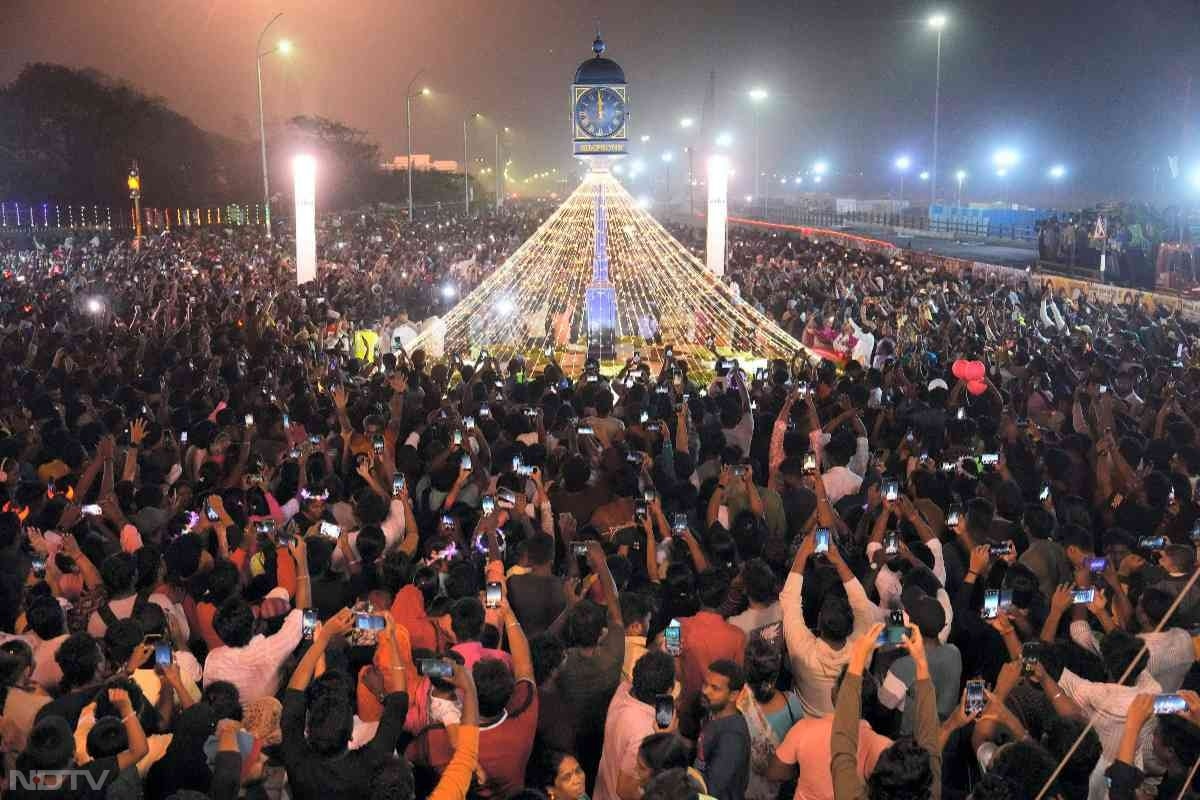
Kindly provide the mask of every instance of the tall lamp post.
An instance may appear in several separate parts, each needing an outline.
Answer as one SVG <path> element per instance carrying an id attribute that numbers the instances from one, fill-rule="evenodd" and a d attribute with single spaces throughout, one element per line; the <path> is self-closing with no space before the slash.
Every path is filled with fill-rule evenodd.
<path id="1" fill-rule="evenodd" d="M 688 177 L 687 181 L 689 198 L 689 213 L 694 216 L 695 212 L 694 205 L 694 173 L 693 164 L 694 160 L 693 155 L 694 147 L 690 145 L 684 147 L 684 151 L 688 156 Z M 685 117 L 680 120 L 680 127 L 686 130 L 692 128 L 694 124 L 693 118 L 689 117 Z"/>
<path id="2" fill-rule="evenodd" d="M 960 169 L 954 174 L 957 182 L 957 190 L 956 207 L 962 207 L 962 191 L 963 185 L 968 175 L 965 170 Z"/>
<path id="3" fill-rule="evenodd" d="M 670 164 L 673 159 L 673 155 L 671 151 L 665 151 L 662 155 L 662 159 L 665 171 L 664 176 L 664 203 L 670 205 Z"/>
<path id="4" fill-rule="evenodd" d="M 506 166 L 501 163 L 501 136 L 510 132 L 510 127 L 497 128 L 495 135 L 495 149 L 496 153 L 495 172 L 495 208 L 498 213 L 502 207 L 503 191 L 503 178 L 506 171 Z"/>
<path id="5" fill-rule="evenodd" d="M 415 73 L 406 88 L 405 93 L 406 122 L 407 136 L 407 183 L 408 217 L 410 223 L 414 217 L 414 208 L 412 183 L 413 163 L 411 100 L 415 97 L 430 95 L 430 90 L 426 87 L 421 89 L 419 93 L 414 94 L 412 90 L 413 86 L 425 70 L 422 68 Z"/>
<path id="6" fill-rule="evenodd" d="M 140 241 L 142 237 L 142 224 L 140 212 L 140 174 L 138 165 L 135 159 L 132 163 L 130 171 L 127 178 L 127 186 L 129 190 L 131 199 L 133 200 L 135 228 L 135 241 Z"/>
<path id="7" fill-rule="evenodd" d="M 760 161 L 759 111 L 759 107 L 769 96 L 767 91 L 759 86 L 748 91 L 748 95 L 754 107 L 754 113 L 753 117 L 754 127 L 755 153 L 754 182 L 754 189 L 755 197 L 759 196 L 760 188 L 760 174 L 761 170 Z M 765 196 L 763 200 L 764 208 L 764 218 L 766 210 L 766 201 Z"/>
<path id="8" fill-rule="evenodd" d="M 475 113 L 463 121 L 464 143 L 464 158 L 463 162 L 464 176 L 464 207 L 465 215 L 469 217 L 470 211 L 470 200 L 469 169 L 470 157 L 468 132 L 470 121 L 474 119 L 481 119 L 483 114 Z"/>
<path id="9" fill-rule="evenodd" d="M 905 174 L 911 165 L 911 159 L 907 156 L 900 156 L 895 160 L 894 165 L 899 174 L 899 188 L 898 213 L 902 213 L 904 198 L 904 182 Z"/>
<path id="10" fill-rule="evenodd" d="M 931 205 L 937 200 L 937 175 L 939 135 L 940 77 L 940 63 L 942 32 L 947 22 L 946 14 L 936 13 L 929 18 L 928 23 L 929 27 L 936 31 L 937 45 L 936 51 L 935 92 L 933 128 L 933 137 L 932 160 L 930 184 L 931 192 L 930 199 Z"/>
<path id="11" fill-rule="evenodd" d="M 262 40 L 268 29 L 283 15 L 281 11 L 273 17 L 261 31 L 256 43 L 256 63 L 261 155 L 264 199 L 264 216 L 267 238 L 271 239 L 270 204 L 270 199 L 263 99 L 262 88 L 262 75 L 261 66 L 263 58 L 276 52 L 286 55 L 291 52 L 291 43 L 287 40 L 281 40 L 273 49 L 263 52 L 262 47 Z"/>

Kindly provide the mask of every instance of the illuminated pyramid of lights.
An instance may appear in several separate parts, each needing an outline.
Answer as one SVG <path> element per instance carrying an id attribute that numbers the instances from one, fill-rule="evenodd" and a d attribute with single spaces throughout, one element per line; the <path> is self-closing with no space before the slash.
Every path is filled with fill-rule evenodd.
<path id="1" fill-rule="evenodd" d="M 503 363 L 515 356 L 525 357 L 532 373 L 551 351 L 567 372 L 580 368 L 588 355 L 601 361 L 607 372 L 638 351 L 648 362 L 660 361 L 662 348 L 672 345 L 677 355 L 689 355 L 692 366 L 700 371 L 716 356 L 737 357 L 744 364 L 763 358 L 789 358 L 803 350 L 800 343 L 735 294 L 643 209 L 607 170 L 593 168 L 579 186 L 520 247 L 438 323 L 425 331 L 412 346 L 475 357 L 484 350 Z"/>

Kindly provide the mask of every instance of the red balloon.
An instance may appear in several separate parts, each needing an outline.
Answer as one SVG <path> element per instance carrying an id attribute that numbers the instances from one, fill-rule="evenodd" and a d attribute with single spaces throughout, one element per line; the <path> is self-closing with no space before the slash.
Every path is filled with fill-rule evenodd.
<path id="1" fill-rule="evenodd" d="M 985 380 L 969 380 L 966 385 L 967 390 L 971 395 L 976 396 L 980 395 L 987 391 L 988 386 Z"/>
<path id="2" fill-rule="evenodd" d="M 976 381 L 981 381 L 985 377 L 986 371 L 984 364 L 980 361 L 968 361 L 965 366 L 963 379 L 969 382 Z"/>
<path id="3" fill-rule="evenodd" d="M 968 363 L 966 360 L 960 359 L 954 362 L 952 366 L 952 373 L 954 377 L 960 380 L 965 380 L 965 370 Z"/>

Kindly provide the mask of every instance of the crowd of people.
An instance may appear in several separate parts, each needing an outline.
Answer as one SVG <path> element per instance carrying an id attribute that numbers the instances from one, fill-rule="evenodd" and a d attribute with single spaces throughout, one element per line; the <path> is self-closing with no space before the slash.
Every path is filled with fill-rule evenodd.
<path id="1" fill-rule="evenodd" d="M 614 376 L 589 363 L 581 375 L 463 352 L 441 360 L 409 347 L 423 318 L 441 313 L 526 238 L 548 211 L 536 203 L 469 220 L 440 214 L 412 223 L 354 214 L 322 222 L 318 280 L 296 287 L 287 238 L 245 228 L 176 230 L 144 239 L 0 246 L 0 371 L 10 389 L 0 398 L 0 722 L 6 793 L 119 798 L 540 798 L 554 800 L 941 798 L 1013 800 L 1192 796 L 1200 750 L 1200 680 L 1192 628 L 1200 623 L 1195 544 L 1200 538 L 1200 368 L 1193 363 L 1200 328 L 1170 311 L 945 273 L 785 233 L 732 229 L 727 280 L 807 347 L 789 363 L 630 361 Z M 702 248 L 702 231 L 673 229 L 684 243 Z"/>

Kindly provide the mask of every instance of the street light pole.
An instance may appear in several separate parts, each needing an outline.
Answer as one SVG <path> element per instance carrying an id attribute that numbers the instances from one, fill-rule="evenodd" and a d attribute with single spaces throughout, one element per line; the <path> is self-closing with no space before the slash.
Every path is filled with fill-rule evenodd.
<path id="1" fill-rule="evenodd" d="M 408 218 L 411 223 L 414 217 L 414 208 L 412 179 L 413 165 L 412 130 L 411 107 L 411 101 L 413 97 L 412 89 L 413 85 L 425 70 L 422 68 L 416 72 L 410 81 L 405 92 L 406 123 L 407 135 L 407 184 Z M 427 94 L 429 90 L 422 90 L 422 94 Z"/>
<path id="2" fill-rule="evenodd" d="M 495 136 L 495 168 L 496 172 L 495 179 L 495 209 L 498 214 L 502 204 L 502 176 L 503 170 L 500 159 L 501 157 L 501 130 L 497 129 Z"/>
<path id="3" fill-rule="evenodd" d="M 129 189 L 134 208 L 135 234 L 135 241 L 140 242 L 142 235 L 142 222 L 140 212 L 140 172 L 136 159 L 132 164 L 127 180 L 127 185 Z"/>
<path id="4" fill-rule="evenodd" d="M 960 170 L 956 173 L 957 187 L 957 192 L 956 207 L 962 208 L 962 190 L 963 184 L 967 176 L 964 170 Z"/>
<path id="5" fill-rule="evenodd" d="M 939 135 L 940 89 L 940 62 L 942 35 L 947 19 L 944 14 L 936 14 L 929 19 L 929 26 L 935 29 L 937 37 L 936 43 L 935 92 L 933 130 L 933 144 L 931 174 L 930 182 L 931 188 L 930 204 L 935 203 L 937 198 L 937 178 Z"/>
<path id="6" fill-rule="evenodd" d="M 274 16 L 261 31 L 256 43 L 256 62 L 258 105 L 260 128 L 261 161 L 263 185 L 264 207 L 264 218 L 267 238 L 271 240 L 270 201 L 267 155 L 265 133 L 265 124 L 261 72 L 261 62 L 263 57 L 275 51 L 278 47 L 266 53 L 262 52 L 262 40 L 268 29 L 282 16 L 282 11 Z"/>
<path id="7" fill-rule="evenodd" d="M 469 218 L 470 212 L 469 166 L 469 149 L 468 126 L 468 120 L 464 119 L 463 125 L 464 141 L 464 157 L 463 161 L 464 181 L 464 215 Z"/>

